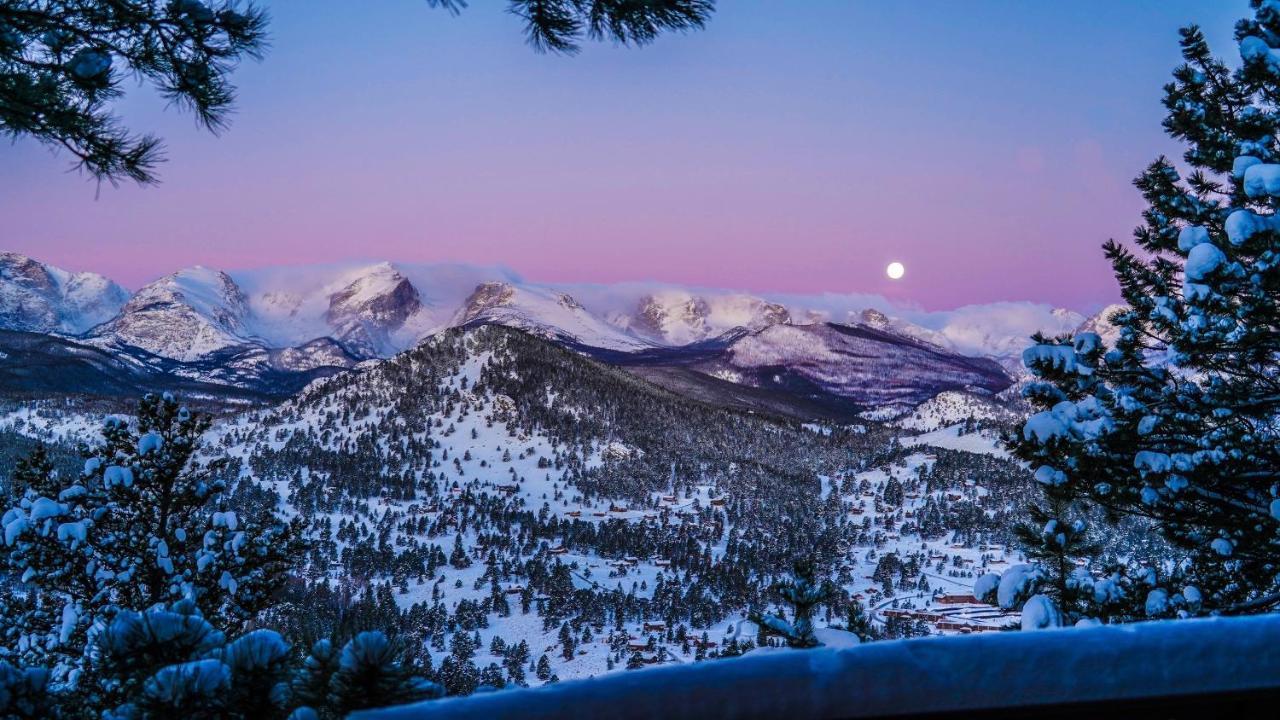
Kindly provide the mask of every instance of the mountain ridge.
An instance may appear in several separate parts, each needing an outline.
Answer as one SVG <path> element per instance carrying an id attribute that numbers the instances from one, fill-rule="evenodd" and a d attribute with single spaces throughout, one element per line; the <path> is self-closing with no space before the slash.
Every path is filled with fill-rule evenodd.
<path id="1" fill-rule="evenodd" d="M 89 324 L 65 320 L 54 330 L 43 316 L 0 315 L 0 329 L 25 330 L 34 325 L 73 344 L 95 347 L 135 363 L 138 356 L 185 379 L 275 395 L 267 381 L 292 389 L 316 373 L 340 372 L 366 360 L 388 359 L 450 328 L 495 324 L 514 328 L 617 366 L 658 385 L 750 410 L 845 420 L 879 407 L 907 408 L 945 391 L 995 395 L 1014 383 L 1018 375 L 1014 354 L 990 359 L 958 349 L 969 343 L 1013 352 L 1026 342 L 983 325 L 982 312 L 970 308 L 957 311 L 959 333 L 933 329 L 873 308 L 819 311 L 743 293 L 666 287 L 645 293 L 641 286 L 562 286 L 528 283 L 510 273 L 459 265 L 413 266 L 382 262 L 333 267 L 230 272 L 197 266 L 166 275 L 123 299 L 115 316 L 77 333 L 66 331 Z M 23 279 L 43 274 L 59 279 L 70 274 L 15 254 L 0 256 L 24 271 L 0 278 L 0 297 L 22 297 L 14 308 L 35 307 L 25 296 L 44 286 Z M 1092 321 L 1068 310 L 1050 311 L 1051 333 L 1069 332 Z"/>

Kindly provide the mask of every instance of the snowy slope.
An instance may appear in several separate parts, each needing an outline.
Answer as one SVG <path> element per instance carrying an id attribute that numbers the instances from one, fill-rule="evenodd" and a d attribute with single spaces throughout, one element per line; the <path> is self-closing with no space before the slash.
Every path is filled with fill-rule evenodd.
<path id="1" fill-rule="evenodd" d="M 991 494 L 985 485 L 950 475 L 924 481 L 939 452 L 924 446 L 869 467 L 850 467 L 833 475 L 793 476 L 774 485 L 696 474 L 680 481 L 673 457 L 694 467 L 704 448 L 728 453 L 745 468 L 767 459 L 797 468 L 815 459 L 805 443 L 840 453 L 842 467 L 859 457 L 831 435 L 728 411 L 680 410 L 686 402 L 527 335 L 485 326 L 436 336 L 410 352 L 319 382 L 271 409 L 255 410 L 228 419 L 211 429 L 209 444 L 239 459 L 242 474 L 278 492 L 290 513 L 305 513 L 333 545 L 335 562 L 321 564 L 335 581 L 343 578 L 341 560 L 359 537 L 380 537 L 406 554 L 416 543 L 448 549 L 457 537 L 471 559 L 470 566 L 440 565 L 433 576 L 410 573 L 394 597 L 400 608 L 437 604 L 453 612 L 464 602 L 480 603 L 492 595 L 484 559 L 496 548 L 506 572 L 499 582 L 502 589 L 530 586 L 536 579 L 519 571 L 530 563 L 568 564 L 577 590 L 650 599 L 662 582 L 688 589 L 703 584 L 704 562 L 681 566 L 679 547 L 698 547 L 688 558 L 719 564 L 729 551 L 726 533 L 737 529 L 740 545 L 777 545 L 779 533 L 764 534 L 746 523 L 768 516 L 777 491 L 793 491 L 847 519 L 848 551 L 841 559 L 846 591 L 866 597 L 873 622 L 883 624 L 889 612 L 937 612 L 975 631 L 996 630 L 1011 619 L 990 606 L 942 607 L 932 593 L 969 593 L 976 572 L 1017 559 L 1000 548 L 943 534 L 921 538 L 916 525 L 956 502 L 986 506 Z M 623 668 L 607 641 L 613 629 L 604 625 L 569 658 L 560 656 L 556 625 L 544 626 L 536 612 L 513 609 L 509 615 L 490 613 L 480 631 L 482 649 L 496 636 L 553 656 L 553 671 L 562 679 L 590 677 Z M 722 645 L 732 638 L 756 638 L 756 630 L 736 605 L 695 630 Z M 693 663 L 691 650 L 644 626 L 659 617 L 631 617 L 623 630 L 634 640 L 652 640 L 668 654 L 653 662 Z M 874 577 L 882 553 L 894 553 L 922 569 L 911 585 L 886 591 Z M 611 535 L 624 526 L 643 531 L 644 545 L 593 547 L 582 526 Z M 599 424 L 604 418 L 665 418 L 685 428 L 689 436 L 654 428 L 637 433 L 637 422 Z M 627 499 L 599 474 L 621 462 L 614 480 L 658 479 Z M 740 442 L 709 442 L 723 427 L 751 428 Z M 774 437 L 798 454 L 792 461 L 764 445 Z M 616 384 L 592 389 L 591 377 L 616 373 Z M 824 628 L 822 635 L 836 641 L 847 639 Z M 678 454 L 658 456 L 672 442 Z M 501 518 L 514 518 L 514 525 L 494 525 Z"/>
<path id="2" fill-rule="evenodd" d="M 806 385 L 871 406 L 893 405 L 913 406 L 945 389 L 967 389 L 995 394 L 1009 385 L 1010 380 L 993 361 L 966 357 L 904 337 L 863 326 L 852 327 L 833 324 L 810 325 L 775 325 L 739 338 L 728 347 L 726 359 L 707 365 L 707 373 L 743 384 L 789 386 L 801 390 Z"/>
<path id="3" fill-rule="evenodd" d="M 118 316 L 94 331 L 94 337 L 102 341 L 115 342 L 140 348 L 157 355 L 182 361 L 196 360 L 216 351 L 244 344 L 248 335 L 246 320 L 249 310 L 247 297 L 226 273 L 198 266 L 171 274 L 142 288 L 124 306 Z"/>
<path id="4" fill-rule="evenodd" d="M 895 420 L 894 424 L 905 429 L 923 432 L 932 431 L 970 419 L 981 420 L 1010 421 L 1017 419 L 1017 415 L 990 398 L 969 393 L 954 391 L 944 391 L 916 407 L 912 412 Z"/>
<path id="5" fill-rule="evenodd" d="M 465 326 L 481 323 L 492 323 L 522 329 L 543 337 L 604 349 L 634 351 L 652 347 L 652 343 L 647 342 L 593 315 L 568 293 L 529 286 L 521 287 L 509 282 L 489 282 L 479 285 L 463 304 L 450 325 Z"/>

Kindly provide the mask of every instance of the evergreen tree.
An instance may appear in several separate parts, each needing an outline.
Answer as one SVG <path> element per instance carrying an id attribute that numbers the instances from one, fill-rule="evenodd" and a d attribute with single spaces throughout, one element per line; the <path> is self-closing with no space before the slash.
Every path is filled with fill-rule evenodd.
<path id="1" fill-rule="evenodd" d="M 281 586 L 297 550 L 298 526 L 285 524 L 269 514 L 243 515 L 226 508 L 226 472 L 221 463 L 200 464 L 193 460 L 210 420 L 186 409 L 169 396 L 148 396 L 141 401 L 134 426 L 111 417 L 102 427 L 102 443 L 89 450 L 80 477 L 57 478 L 39 449 L 21 468 L 23 485 L 13 485 L 10 508 L 3 514 L 5 552 L 0 554 L 0 573 L 21 579 L 22 592 L 0 595 L 0 643 L 25 664 L 50 666 L 59 684 L 84 665 L 88 631 L 97 623 L 109 624 L 120 611 L 188 600 L 205 618 L 215 618 L 226 630 L 235 630 L 267 606 L 271 593 Z"/>
<path id="2" fill-rule="evenodd" d="M 811 648 L 821 645 L 814 634 L 813 617 L 818 607 L 829 600 L 835 594 L 835 587 L 827 580 L 817 580 L 814 560 L 808 559 L 796 561 L 792 577 L 775 585 L 773 589 L 791 609 L 792 618 L 789 622 L 783 617 L 763 614 L 753 611 L 750 616 L 751 620 L 762 628 L 766 628 L 783 636 L 791 648 Z"/>
<path id="3" fill-rule="evenodd" d="M 870 621 L 862 604 L 858 599 L 852 599 L 846 607 L 846 620 L 845 629 L 857 636 L 860 641 L 868 642 L 880 639 L 880 634 Z"/>
<path id="4" fill-rule="evenodd" d="M 301 666 L 296 669 L 290 681 L 290 690 L 294 703 L 299 706 L 311 708 L 326 720 L 331 717 L 323 712 L 329 707 L 330 682 L 339 668 L 339 650 L 330 639 L 321 639 L 314 643 L 310 651 L 303 660 Z"/>
<path id="5" fill-rule="evenodd" d="M 562 655 L 565 660 L 571 660 L 575 657 L 576 647 L 575 640 L 567 622 L 562 624 L 558 636 L 562 651 Z"/>
<path id="6" fill-rule="evenodd" d="M 47 687 L 49 676 L 45 668 L 19 668 L 4 660 L 0 660 L 0 713 L 5 717 L 20 720 L 40 720 L 59 717 L 59 711 L 53 704 L 53 696 Z"/>
<path id="7" fill-rule="evenodd" d="M 1274 4 L 1253 0 L 1255 15 L 1235 27 L 1242 65 L 1234 71 L 1212 56 L 1201 31 L 1193 26 L 1181 30 L 1183 63 L 1165 88 L 1166 132 L 1187 144 L 1185 178 L 1168 159 L 1159 158 L 1135 181 L 1149 206 L 1133 236 L 1141 255 L 1113 241 L 1104 245 L 1127 305 L 1110 316 L 1118 335 L 1111 348 L 1094 332 L 1056 340 L 1039 337 L 1023 360 L 1039 379 L 1025 393 L 1037 410 L 1011 445 L 1018 456 L 1032 464 L 1045 496 L 1032 515 L 1039 529 L 1023 530 L 1024 543 L 1045 572 L 1042 590 L 1071 621 L 1082 616 L 1116 620 L 1207 612 L 1245 612 L 1280 603 L 1280 580 L 1275 563 L 1280 554 L 1280 394 L 1276 390 L 1280 344 L 1280 218 L 1274 213 L 1280 193 L 1280 65 L 1272 48 L 1280 47 L 1280 13 Z M 1160 568 L 1101 569 L 1107 578 L 1069 572 L 1069 558 L 1094 554 L 1082 521 L 1093 507 L 1111 517 L 1143 518 L 1169 542 L 1180 560 Z"/>
<path id="8" fill-rule="evenodd" d="M 461 534 L 460 533 L 455 536 L 455 543 L 450 555 L 449 561 L 451 566 L 457 569 L 464 569 L 470 567 L 471 561 L 467 553 L 463 543 Z"/>
<path id="9" fill-rule="evenodd" d="M 339 655 L 338 665 L 330 681 L 329 706 L 341 718 L 354 710 L 407 703 L 441 696 L 444 692 L 441 686 L 414 675 L 412 671 L 401 662 L 401 650 L 381 631 L 368 631 L 357 634 L 345 645 Z"/>

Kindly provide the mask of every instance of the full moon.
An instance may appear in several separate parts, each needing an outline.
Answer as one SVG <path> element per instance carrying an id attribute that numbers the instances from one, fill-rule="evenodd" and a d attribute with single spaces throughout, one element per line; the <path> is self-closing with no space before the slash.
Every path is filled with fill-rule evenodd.
<path id="1" fill-rule="evenodd" d="M 894 261 L 889 264 L 886 269 L 886 273 L 889 278 L 895 280 L 902 278 L 905 273 L 905 267 L 902 263 Z"/>

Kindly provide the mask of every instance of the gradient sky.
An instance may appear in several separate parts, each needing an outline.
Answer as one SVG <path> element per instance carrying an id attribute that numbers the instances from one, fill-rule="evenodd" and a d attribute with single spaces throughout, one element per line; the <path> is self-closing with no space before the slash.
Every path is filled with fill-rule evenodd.
<path id="1" fill-rule="evenodd" d="M 1125 2 L 876 2 L 723 0 L 708 29 L 638 50 L 595 44 L 576 57 L 538 55 L 522 42 L 521 25 L 495 0 L 477 0 L 457 18 L 417 0 L 279 0 L 272 2 L 272 48 L 266 59 L 237 70 L 240 101 L 229 132 L 215 138 L 147 93 L 134 90 L 119 108 L 133 128 L 162 134 L 169 149 L 160 187 L 97 187 L 68 169 L 72 161 L 31 141 L 0 145 L 0 246 L 71 269 L 100 271 L 132 287 L 188 264 L 232 268 L 363 259 L 504 264 L 533 280 L 551 282 L 654 280 L 762 291 L 875 293 L 933 310 L 996 300 L 1036 300 L 1089 311 L 1117 296 L 1098 246 L 1109 237 L 1128 239 L 1143 204 L 1130 182 L 1156 155 L 1181 151 L 1159 131 L 1161 87 L 1178 61 L 1176 28 L 1200 22 L 1218 54 L 1235 61 L 1230 28 L 1248 2 L 1129 1 Z M 907 278 L 895 284 L 884 278 L 884 266 L 894 258 L 907 264 Z"/>

